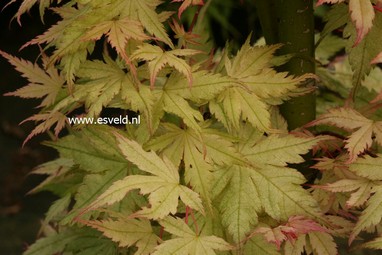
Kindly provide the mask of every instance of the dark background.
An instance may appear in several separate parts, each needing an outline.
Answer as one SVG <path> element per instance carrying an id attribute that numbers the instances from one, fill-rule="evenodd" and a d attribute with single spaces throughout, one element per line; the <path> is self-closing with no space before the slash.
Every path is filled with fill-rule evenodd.
<path id="1" fill-rule="evenodd" d="M 37 101 L 3 96 L 4 93 L 9 92 L 26 85 L 27 81 L 20 76 L 6 60 L 0 57 L 0 255 L 19 255 L 31 243 L 37 238 L 41 220 L 54 197 L 50 194 L 45 192 L 33 195 L 25 195 L 42 180 L 42 176 L 27 175 L 34 167 L 55 157 L 55 152 L 39 144 L 48 137 L 42 136 L 34 138 L 21 149 L 22 142 L 33 128 L 34 123 L 27 123 L 19 125 L 21 121 L 37 112 Z M 0 14 L 0 50 L 34 62 L 38 55 L 38 47 L 30 47 L 19 52 L 19 48 L 26 42 L 42 32 L 54 21 L 54 17 L 49 17 L 46 21 L 46 26 L 42 25 L 37 8 L 32 9 L 30 15 L 26 14 L 22 16 L 22 28 L 17 24 L 16 20 L 10 22 L 17 9 L 19 4 L 15 3 L 4 9 Z M 0 1 L 0 9 L 2 9 L 7 1 Z"/>

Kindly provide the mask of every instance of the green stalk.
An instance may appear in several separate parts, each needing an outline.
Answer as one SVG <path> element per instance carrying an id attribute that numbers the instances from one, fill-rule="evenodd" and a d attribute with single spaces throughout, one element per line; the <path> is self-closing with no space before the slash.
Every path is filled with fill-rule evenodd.
<path id="1" fill-rule="evenodd" d="M 293 75 L 302 75 L 306 73 L 315 73 L 314 52 L 314 27 L 313 4 L 313 0 L 256 0 L 256 6 L 262 27 L 263 33 L 268 44 L 281 43 L 285 45 L 280 49 L 279 54 L 293 54 L 294 56 L 288 63 L 283 66 L 282 71 L 287 71 Z M 294 98 L 283 104 L 280 109 L 288 124 L 289 131 L 298 128 L 315 119 L 316 106 L 314 93 Z M 314 85 L 314 81 L 309 81 L 306 86 Z"/>
<path id="2" fill-rule="evenodd" d="M 278 30 L 278 36 L 279 42 L 284 44 L 279 54 L 295 54 L 295 57 L 285 65 L 285 70 L 294 75 L 302 75 L 306 73 L 315 73 L 314 52 L 314 25 L 313 4 L 313 0 L 276 0 L 278 4 L 277 8 L 279 21 Z M 300 127 L 309 122 L 315 119 L 316 106 L 314 93 L 298 97 L 290 100 L 281 106 L 281 112 L 286 119 L 290 130 Z M 313 85 L 314 81 L 310 81 L 306 85 Z"/>

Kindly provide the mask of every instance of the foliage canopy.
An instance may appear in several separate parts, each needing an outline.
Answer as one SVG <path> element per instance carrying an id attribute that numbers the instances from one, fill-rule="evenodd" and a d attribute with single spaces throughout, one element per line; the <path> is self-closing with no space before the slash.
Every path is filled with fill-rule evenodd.
<path id="1" fill-rule="evenodd" d="M 70 1 L 24 0 L 14 18 L 21 24 L 22 15 L 38 2 L 42 19 L 47 7 L 62 18 L 55 25 L 23 46 L 39 45 L 42 51 L 39 61 L 35 63 L 0 52 L 28 81 L 28 85 L 6 95 L 40 99 L 39 113 L 25 120 L 39 122 L 25 142 L 40 133 L 53 131 L 53 140 L 45 143 L 60 152 L 60 158 L 37 167 L 35 174 L 49 175 L 33 192 L 48 190 L 58 195 L 59 199 L 51 205 L 42 228 L 47 234 L 27 249 L 23 255 L 77 254 L 196 254 L 301 254 L 330 255 L 338 253 L 336 241 L 345 238 L 355 248 L 382 249 L 381 225 L 382 215 L 382 155 L 381 70 L 379 66 L 382 57 L 382 2 L 378 0 L 319 0 L 317 5 L 325 5 L 325 25 L 317 36 L 316 53 L 316 74 L 308 73 L 296 76 L 282 70 L 285 63 L 298 56 L 277 54 L 282 44 L 266 45 L 260 40 L 254 44 L 249 37 L 236 53 L 229 45 L 214 51 L 206 16 L 214 1 L 190 0 L 175 0 L 170 3 L 154 0 L 76 0 Z M 291 132 L 278 108 L 284 101 L 314 92 L 318 95 L 317 119 Z M 141 119 L 140 125 L 69 125 L 68 118 L 99 118 L 106 108 Z M 312 167 L 313 178 L 308 181 L 299 169 Z M 375 239 L 359 241 L 366 231 L 375 235 Z M 308 152 L 314 157 L 315 164 L 305 165 Z M 319 87 L 305 86 L 314 79 L 319 81 Z M 64 128 L 69 134 L 61 135 Z"/>

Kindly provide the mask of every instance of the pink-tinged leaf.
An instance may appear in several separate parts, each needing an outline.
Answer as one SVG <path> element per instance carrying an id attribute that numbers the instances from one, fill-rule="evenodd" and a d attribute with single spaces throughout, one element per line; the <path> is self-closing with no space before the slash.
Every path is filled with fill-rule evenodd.
<path id="1" fill-rule="evenodd" d="M 321 226 L 316 222 L 310 219 L 308 219 L 303 216 L 294 216 L 290 217 L 286 226 L 292 227 L 292 228 L 296 229 L 299 234 L 306 234 L 310 232 L 327 232 L 327 230 Z"/>
<path id="2" fill-rule="evenodd" d="M 189 7 L 191 5 L 198 5 L 203 6 L 204 4 L 203 0 L 174 0 L 171 2 L 180 2 L 184 1 L 183 2 L 179 8 L 178 13 L 178 17 L 180 18 L 182 13 L 183 13 L 185 9 Z"/>
<path id="3" fill-rule="evenodd" d="M 179 58 L 183 56 L 188 56 L 200 53 L 201 52 L 197 50 L 187 49 L 176 49 L 168 51 L 163 51 L 160 47 L 148 44 L 143 44 L 134 52 L 131 58 L 135 60 L 139 59 L 148 61 L 148 65 L 150 73 L 150 82 L 151 88 L 153 88 L 156 78 L 160 70 L 166 65 L 173 67 L 178 71 L 186 76 L 190 87 L 192 83 L 192 77 L 191 68 L 184 59 Z"/>
<path id="4" fill-rule="evenodd" d="M 320 186 L 318 185 L 314 186 L 314 187 L 337 193 L 338 192 L 352 192 L 351 196 L 346 202 L 347 208 L 356 207 L 363 205 L 369 198 L 373 190 L 373 182 L 365 178 L 360 179 L 343 179 L 335 182 Z"/>
<path id="5" fill-rule="evenodd" d="M 63 114 L 59 112 L 54 112 L 50 113 L 47 113 L 37 114 L 30 117 L 26 119 L 19 124 L 21 124 L 27 121 L 44 121 L 37 126 L 36 126 L 23 142 L 23 146 L 33 137 L 37 135 L 47 131 L 55 124 L 56 124 L 54 131 L 55 136 L 57 137 L 60 131 L 65 127 L 65 123 L 67 122 L 67 117 Z"/>
<path id="6" fill-rule="evenodd" d="M 337 247 L 337 246 L 334 240 L 333 236 L 327 233 L 317 232 L 312 232 L 308 234 L 309 236 L 310 243 L 313 250 L 315 251 L 314 254 L 321 255 L 334 255 L 338 254 Z"/>
<path id="7" fill-rule="evenodd" d="M 340 3 L 346 1 L 344 0 L 318 0 L 316 6 L 319 6 L 325 3 L 332 4 Z"/>
<path id="8" fill-rule="evenodd" d="M 380 52 L 371 62 L 371 64 L 375 64 L 382 63 L 382 52 Z"/>
<path id="9" fill-rule="evenodd" d="M 43 33 L 44 34 L 39 35 L 33 39 L 23 45 L 20 49 L 21 50 L 31 45 L 40 44 L 48 44 L 56 40 L 61 36 L 63 32 L 72 21 L 70 17 L 72 17 L 76 11 L 76 9 L 72 7 L 64 7 L 66 8 L 60 7 L 62 8 L 52 8 L 50 9 L 63 18 L 64 19 L 59 21 L 54 25 L 52 26 Z"/>
<path id="10" fill-rule="evenodd" d="M 144 33 L 143 27 L 139 21 L 132 20 L 128 18 L 122 18 L 124 19 L 107 21 L 103 22 L 92 28 L 83 36 L 82 40 L 96 40 L 100 39 L 103 34 L 107 34 L 108 41 L 111 45 L 117 52 L 126 62 L 130 67 L 133 72 L 135 72 L 135 69 L 126 53 L 126 48 L 127 44 L 130 39 L 135 39 L 141 41 L 143 41 L 151 38 Z"/>
<path id="11" fill-rule="evenodd" d="M 347 163 L 351 163 L 362 153 L 368 148 L 372 145 L 372 136 L 373 132 L 376 133 L 375 128 L 376 125 L 374 121 L 367 118 L 357 111 L 351 108 L 344 107 L 342 108 L 336 108 L 328 110 L 328 113 L 324 114 L 320 116 L 314 121 L 308 124 L 307 126 L 311 126 L 323 124 L 328 125 L 333 125 L 337 127 L 342 128 L 351 132 L 351 133 L 347 138 L 345 147 L 349 153 L 349 158 Z"/>
<path id="12" fill-rule="evenodd" d="M 263 234 L 267 242 L 272 243 L 274 243 L 277 247 L 278 250 L 280 250 L 280 247 L 283 241 L 284 241 L 288 238 L 282 232 L 280 228 L 274 228 L 274 229 L 267 227 L 260 227 L 254 232 L 256 233 Z"/>
<path id="13" fill-rule="evenodd" d="M 357 38 L 354 44 L 354 46 L 358 45 L 359 43 L 366 35 L 370 30 L 373 24 L 373 19 L 374 21 L 375 14 L 372 3 L 370 1 L 366 0 L 350 0 L 349 3 L 349 10 L 351 14 L 351 18 L 355 25 L 357 32 Z"/>
<path id="14" fill-rule="evenodd" d="M 349 159 L 346 163 L 350 163 L 354 161 L 358 156 L 360 154 L 370 147 L 372 144 L 373 122 L 369 122 L 371 123 L 366 124 L 350 135 L 346 141 L 346 143 L 345 148 L 348 150 L 349 154 Z"/>
<path id="15" fill-rule="evenodd" d="M 58 94 L 65 82 L 63 78 L 59 75 L 57 70 L 53 67 L 46 68 L 47 57 L 43 54 L 44 65 L 46 70 L 42 69 L 37 65 L 25 60 L 14 57 L 4 52 L 0 51 L 0 55 L 8 60 L 8 62 L 14 66 L 16 70 L 20 72 L 22 77 L 26 78 L 30 83 L 26 86 L 21 88 L 13 92 L 9 92 L 4 95 L 9 96 L 16 96 L 24 98 L 41 98 L 45 97 L 42 101 L 39 107 L 43 107 L 52 105 L 55 101 Z"/>
<path id="16" fill-rule="evenodd" d="M 293 243 L 295 242 L 300 235 L 309 234 L 307 233 L 317 232 L 326 233 L 327 230 L 314 221 L 310 219 L 308 219 L 303 216 L 291 216 L 288 220 L 288 222 L 279 226 L 275 228 L 265 227 L 260 227 L 255 230 L 253 234 L 259 233 L 264 235 L 265 239 L 270 243 L 274 243 L 279 250 L 281 245 L 284 241 L 288 240 Z"/>
<path id="17" fill-rule="evenodd" d="M 38 0 L 24 0 L 20 6 L 15 16 L 17 19 L 17 21 L 21 27 L 21 21 L 20 19 L 22 14 L 29 11 L 32 7 L 32 6 L 38 2 Z"/>
<path id="18" fill-rule="evenodd" d="M 351 108 L 343 107 L 339 108 L 328 109 L 328 113 L 321 115 L 314 121 L 305 126 L 309 127 L 322 124 L 326 125 L 332 125 L 349 130 L 359 128 L 365 125 L 370 123 L 370 120 L 369 120 L 357 111 Z"/>

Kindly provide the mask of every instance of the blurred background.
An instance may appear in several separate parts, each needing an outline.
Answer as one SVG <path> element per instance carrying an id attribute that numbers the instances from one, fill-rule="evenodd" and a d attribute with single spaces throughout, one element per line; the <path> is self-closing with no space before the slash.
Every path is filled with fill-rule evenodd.
<path id="1" fill-rule="evenodd" d="M 55 157 L 55 151 L 39 144 L 41 141 L 48 138 L 42 135 L 33 139 L 21 149 L 22 142 L 33 128 L 33 123 L 18 124 L 22 121 L 38 111 L 34 108 L 39 104 L 32 100 L 23 100 L 19 98 L 2 96 L 7 92 L 16 90 L 26 84 L 26 80 L 19 75 L 8 62 L 0 57 L 0 255 L 20 255 L 29 243 L 34 242 L 38 234 L 40 223 L 50 202 L 54 200 L 54 196 L 46 192 L 32 195 L 25 194 L 41 181 L 41 176 L 28 175 L 34 167 Z M 0 50 L 29 60 L 33 62 L 39 54 L 38 47 L 31 47 L 19 52 L 19 48 L 26 42 L 42 32 L 55 20 L 53 16 L 46 20 L 46 25 L 42 24 L 39 18 L 38 8 L 33 8 L 29 14 L 22 16 L 22 28 L 17 24 L 16 20 L 10 21 L 17 10 L 18 4 L 13 4 L 3 10 L 4 6 L 8 1 L 0 1 L 0 10 L 3 9 L 0 15 Z"/>

